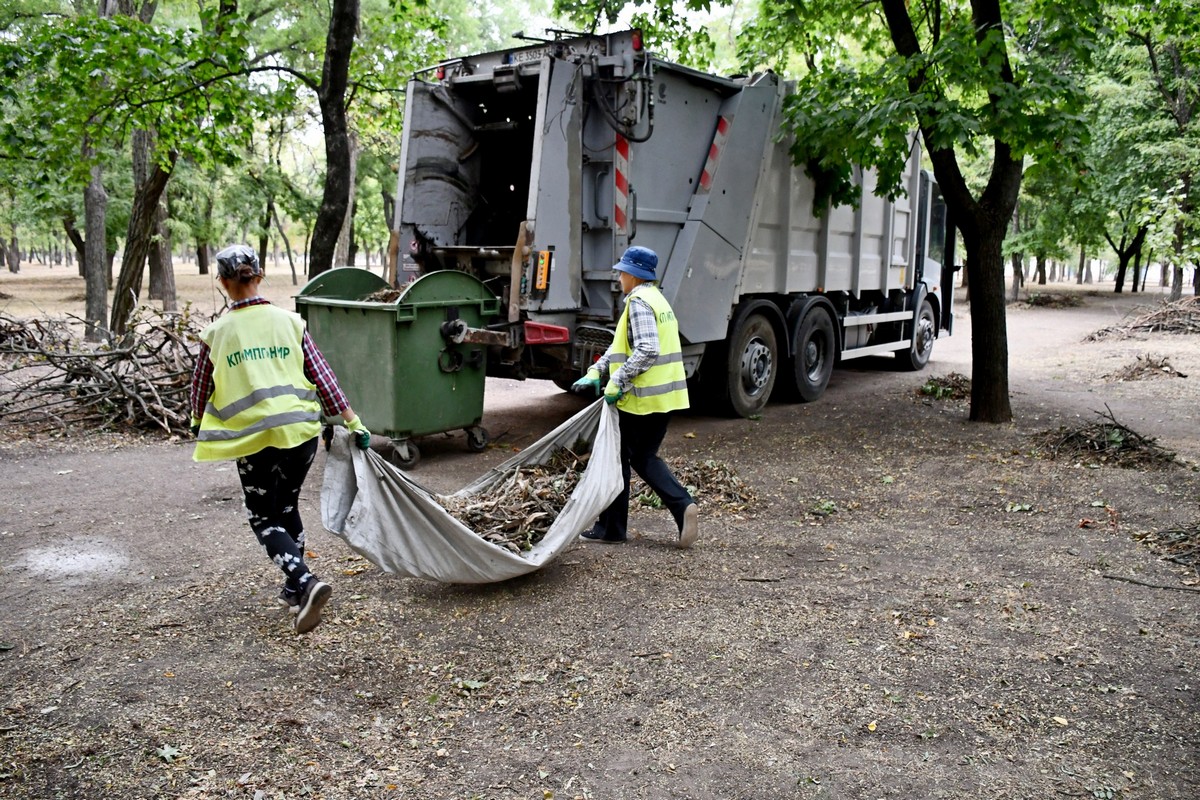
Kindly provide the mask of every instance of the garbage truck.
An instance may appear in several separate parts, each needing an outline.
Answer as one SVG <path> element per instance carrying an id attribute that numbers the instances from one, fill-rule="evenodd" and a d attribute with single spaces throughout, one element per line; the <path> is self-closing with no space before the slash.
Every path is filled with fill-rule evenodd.
<path id="1" fill-rule="evenodd" d="M 389 280 L 397 286 L 430 273 L 455 271 L 473 274 L 499 299 L 497 316 L 485 326 L 498 340 L 487 349 L 487 375 L 549 379 L 566 389 L 611 344 L 623 301 L 611 267 L 629 245 L 643 245 L 659 254 L 658 284 L 676 312 L 692 396 L 732 415 L 756 416 L 772 396 L 807 402 L 821 397 L 836 362 L 889 353 L 900 368 L 919 371 L 929 361 L 936 337 L 953 331 L 953 264 L 946 205 L 931 174 L 921 168 L 919 140 L 914 138 L 896 199 L 877 195 L 877 174 L 856 168 L 857 204 L 820 209 L 817 182 L 791 159 L 782 121 L 784 101 L 796 89 L 773 73 L 726 78 L 670 62 L 648 51 L 639 30 L 603 35 L 557 33 L 523 47 L 448 60 L 417 72 L 407 85 Z"/>

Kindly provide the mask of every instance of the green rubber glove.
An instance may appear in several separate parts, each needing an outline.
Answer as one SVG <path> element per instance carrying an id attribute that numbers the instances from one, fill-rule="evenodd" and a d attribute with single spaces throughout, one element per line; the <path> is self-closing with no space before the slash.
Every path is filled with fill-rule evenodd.
<path id="1" fill-rule="evenodd" d="M 578 394 L 592 396 L 599 396 L 601 392 L 600 385 L 600 373 L 590 368 L 584 376 L 571 385 L 571 392 Z"/>
<path id="2" fill-rule="evenodd" d="M 604 401 L 610 405 L 614 405 L 620 400 L 624 393 L 619 388 L 615 381 L 610 380 L 606 386 L 604 392 Z"/>
<path id="3" fill-rule="evenodd" d="M 356 445 L 363 450 L 370 449 L 371 433 L 362 422 L 357 415 L 346 423 L 346 427 L 354 436 Z"/>
<path id="4" fill-rule="evenodd" d="M 200 430 L 201 420 L 194 417 L 191 417 L 189 429 L 193 438 L 197 438 Z"/>

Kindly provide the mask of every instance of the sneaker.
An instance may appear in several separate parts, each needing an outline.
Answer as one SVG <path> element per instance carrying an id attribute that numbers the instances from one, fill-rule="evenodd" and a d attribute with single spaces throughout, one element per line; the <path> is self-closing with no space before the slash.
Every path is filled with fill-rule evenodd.
<path id="1" fill-rule="evenodd" d="M 295 621 L 295 633 L 302 634 L 310 631 L 320 623 L 322 610 L 332 593 L 332 587 L 314 577 L 307 581 L 299 598 L 299 605 Z"/>
<path id="2" fill-rule="evenodd" d="M 695 542 L 698 536 L 698 506 L 694 503 L 686 507 L 683 517 L 683 523 L 679 533 L 679 537 L 677 543 L 679 548 L 690 548 Z"/>
<path id="3" fill-rule="evenodd" d="M 301 594 L 297 591 L 289 591 L 285 585 L 280 591 L 277 597 L 278 603 L 285 608 L 292 614 L 298 614 L 301 603 Z"/>
<path id="4" fill-rule="evenodd" d="M 607 535 L 600 528 L 593 528 L 580 534 L 580 537 L 587 540 L 605 543 L 622 543 L 626 541 L 626 537 L 611 537 Z"/>

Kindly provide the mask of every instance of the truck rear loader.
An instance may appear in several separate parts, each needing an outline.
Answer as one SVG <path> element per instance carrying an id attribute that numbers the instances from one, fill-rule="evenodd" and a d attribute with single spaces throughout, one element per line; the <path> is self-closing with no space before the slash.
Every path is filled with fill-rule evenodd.
<path id="1" fill-rule="evenodd" d="M 693 397 L 743 417 L 759 413 L 771 396 L 811 402 L 823 394 L 836 361 L 892 352 L 900 368 L 918 370 L 928 363 L 936 336 L 953 330 L 953 263 L 945 204 L 931 175 L 920 168 L 920 145 L 914 138 L 899 194 L 892 201 L 876 195 L 877 175 L 861 168 L 853 175 L 861 193 L 857 204 L 816 210 L 817 183 L 789 158 L 790 138 L 782 132 L 784 102 L 795 87 L 770 73 L 728 79 L 671 63 L 646 50 L 638 30 L 608 35 L 566 35 L 518 48 L 450 60 L 416 74 L 407 86 L 390 281 L 400 284 L 431 272 L 451 270 L 475 275 L 500 300 L 500 315 L 486 327 L 503 335 L 503 343 L 488 346 L 488 375 L 549 379 L 566 389 L 609 345 L 623 305 L 612 267 L 629 244 L 647 246 L 659 254 L 658 282 L 677 315 Z"/>

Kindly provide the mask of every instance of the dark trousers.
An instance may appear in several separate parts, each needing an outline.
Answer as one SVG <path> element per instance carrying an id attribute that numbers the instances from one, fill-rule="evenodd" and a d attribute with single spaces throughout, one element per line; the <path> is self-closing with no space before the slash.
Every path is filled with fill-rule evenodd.
<path id="1" fill-rule="evenodd" d="M 286 578 L 285 587 L 292 592 L 298 592 L 311 575 L 304 561 L 304 529 L 298 508 L 299 493 L 317 452 L 318 438 L 289 449 L 268 448 L 237 460 L 238 471 L 251 528 L 271 559 L 283 572 Z"/>
<path id="2" fill-rule="evenodd" d="M 621 439 L 621 459 L 624 484 L 622 492 L 600 515 L 595 529 L 609 539 L 626 539 L 630 498 L 631 468 L 657 494 L 672 515 L 678 528 L 682 528 L 684 510 L 695 500 L 675 478 L 666 464 L 657 454 L 665 435 L 671 418 L 669 413 L 637 415 L 618 410 Z"/>

